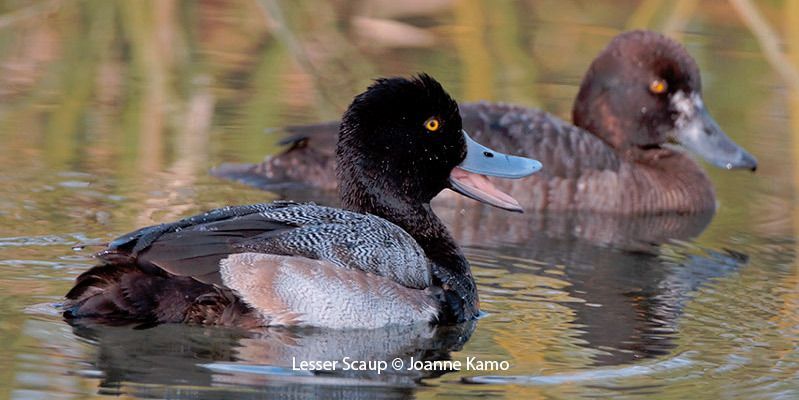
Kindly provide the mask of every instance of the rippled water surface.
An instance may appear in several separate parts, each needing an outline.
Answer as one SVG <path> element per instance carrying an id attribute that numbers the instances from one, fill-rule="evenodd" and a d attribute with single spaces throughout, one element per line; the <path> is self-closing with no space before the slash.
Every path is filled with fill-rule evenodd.
<path id="1" fill-rule="evenodd" d="M 25 399 L 97 398 L 122 394 L 136 398 L 270 398 L 274 397 L 403 398 L 459 398 L 484 396 L 514 398 L 799 398 L 799 273 L 797 269 L 796 177 L 799 172 L 799 4 L 795 1 L 607 1 L 374 1 L 202 1 L 0 1 L 0 342 L 0 398 Z M 567 119 L 579 81 L 594 55 L 619 31 L 636 27 L 663 31 L 685 44 L 701 66 L 707 106 L 726 132 L 761 160 L 757 173 L 723 171 L 706 165 L 716 187 L 720 210 L 714 215 L 626 219 L 599 215 L 516 215 L 441 201 L 435 205 L 465 249 L 478 283 L 485 316 L 475 323 L 446 329 L 420 326 L 354 332 L 263 330 L 255 332 L 171 325 L 145 329 L 93 326 L 74 328 L 63 322 L 55 307 L 76 276 L 94 264 L 90 255 L 117 234 L 218 206 L 272 200 L 276 195 L 208 176 L 208 169 L 223 162 L 256 162 L 276 150 L 280 132 L 266 128 L 334 119 L 372 77 L 426 71 L 437 77 L 461 101 L 505 101 L 545 109 Z M 507 361 L 507 370 L 306 372 L 292 370 L 292 360 L 340 360 L 344 357 L 365 360 Z"/>

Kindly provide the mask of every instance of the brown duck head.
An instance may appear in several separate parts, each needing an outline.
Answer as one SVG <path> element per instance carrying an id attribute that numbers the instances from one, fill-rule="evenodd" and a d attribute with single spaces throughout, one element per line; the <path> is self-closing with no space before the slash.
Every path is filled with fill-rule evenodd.
<path id="1" fill-rule="evenodd" d="M 675 143 L 683 146 L 717 167 L 729 169 L 740 168 L 754 170 L 758 167 L 756 159 L 727 136 L 710 115 L 703 102 L 700 74 L 697 64 L 682 45 L 658 33 L 647 31 L 632 31 L 618 35 L 595 59 L 584 78 L 573 109 L 573 122 L 599 137 L 620 153 L 633 155 L 637 158 L 646 158 L 647 151 L 656 151 L 665 143 Z"/>

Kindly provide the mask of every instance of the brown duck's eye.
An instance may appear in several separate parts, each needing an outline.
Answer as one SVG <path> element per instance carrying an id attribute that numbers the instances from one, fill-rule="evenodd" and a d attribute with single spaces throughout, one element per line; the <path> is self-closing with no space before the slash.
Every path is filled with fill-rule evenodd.
<path id="1" fill-rule="evenodd" d="M 441 124 L 440 120 L 436 117 L 432 117 L 425 121 L 424 126 L 427 130 L 431 132 L 435 132 L 440 129 Z"/>
<path id="2" fill-rule="evenodd" d="M 655 94 L 661 94 L 667 91 L 668 87 L 667 82 L 664 80 L 660 79 L 656 79 L 650 83 L 649 88 L 650 92 L 654 93 Z"/>

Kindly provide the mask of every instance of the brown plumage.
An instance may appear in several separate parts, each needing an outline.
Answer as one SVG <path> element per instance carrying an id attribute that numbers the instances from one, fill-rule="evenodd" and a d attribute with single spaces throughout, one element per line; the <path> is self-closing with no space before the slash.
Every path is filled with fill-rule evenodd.
<path id="1" fill-rule="evenodd" d="M 66 294 L 65 315 L 70 320 L 89 318 L 96 322 L 108 324 L 124 324 L 135 322 L 144 325 L 163 323 L 189 323 L 209 325 L 238 326 L 248 328 L 263 325 L 260 320 L 245 303 L 240 300 L 230 289 L 202 283 L 189 276 L 156 275 L 148 274 L 134 264 L 118 265 L 120 264 L 96 266 L 79 276 L 74 287 Z"/>

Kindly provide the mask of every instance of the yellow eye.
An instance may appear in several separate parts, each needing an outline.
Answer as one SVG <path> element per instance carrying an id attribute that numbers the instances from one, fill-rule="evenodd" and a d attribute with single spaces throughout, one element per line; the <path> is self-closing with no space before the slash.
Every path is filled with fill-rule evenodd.
<path id="1" fill-rule="evenodd" d="M 661 94 L 667 91 L 668 86 L 666 81 L 661 79 L 656 79 L 650 83 L 649 88 L 650 91 L 655 94 Z"/>
<path id="2" fill-rule="evenodd" d="M 428 131 L 433 132 L 437 131 L 440 128 L 441 124 L 438 118 L 436 117 L 432 117 L 425 121 L 424 126 Z"/>

